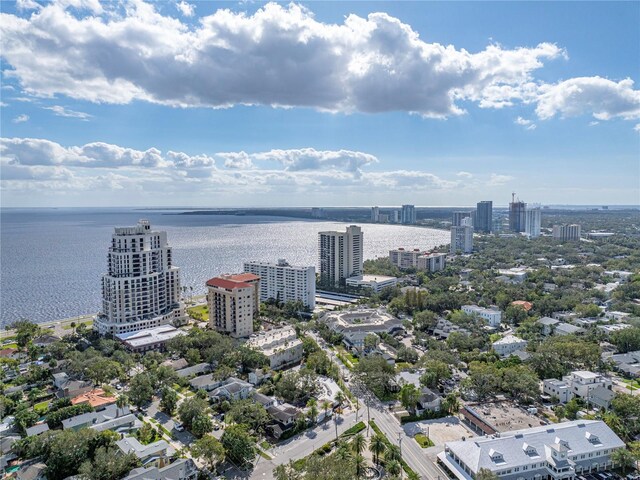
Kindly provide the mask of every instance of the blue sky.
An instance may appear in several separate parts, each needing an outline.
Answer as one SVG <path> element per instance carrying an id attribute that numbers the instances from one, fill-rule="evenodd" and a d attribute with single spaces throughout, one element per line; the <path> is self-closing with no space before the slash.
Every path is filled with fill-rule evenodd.
<path id="1" fill-rule="evenodd" d="M 40 5 L 31 0 L 1 3 L 2 89 L 1 198 L 3 206 L 183 205 L 204 206 L 375 205 L 469 205 L 486 198 L 506 205 L 513 190 L 526 202 L 553 204 L 640 204 L 640 4 L 636 2 L 314 2 L 291 4 L 184 2 L 99 4 L 96 0 L 66 0 Z"/>

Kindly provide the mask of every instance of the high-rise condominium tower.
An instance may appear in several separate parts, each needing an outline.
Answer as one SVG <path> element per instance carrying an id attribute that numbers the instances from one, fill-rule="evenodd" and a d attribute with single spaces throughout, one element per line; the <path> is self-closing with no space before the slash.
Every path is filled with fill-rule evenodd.
<path id="1" fill-rule="evenodd" d="M 171 323 L 178 324 L 185 320 L 185 309 L 180 299 L 180 285 L 179 268 L 172 265 L 172 251 L 167 242 L 167 234 L 163 231 L 153 231 L 149 222 L 141 219 L 135 227 L 116 227 L 108 252 L 108 269 L 102 280 L 103 301 L 101 313 L 97 316 L 94 327 L 102 334 L 118 334 L 152 328 Z"/>
<path id="2" fill-rule="evenodd" d="M 403 205 L 401 212 L 401 224 L 416 224 L 416 211 L 414 205 Z"/>
<path id="3" fill-rule="evenodd" d="M 531 238 L 536 238 L 540 236 L 541 224 L 541 210 L 539 206 L 533 206 L 525 208 L 525 233 Z"/>
<path id="4" fill-rule="evenodd" d="M 380 210 L 378 206 L 375 206 L 371 208 L 371 221 L 376 223 L 380 221 Z"/>
<path id="5" fill-rule="evenodd" d="M 554 225 L 552 234 L 554 239 L 564 241 L 579 241 L 581 237 L 581 226 L 577 224 L 572 224 L 570 225 Z"/>
<path id="6" fill-rule="evenodd" d="M 511 231 L 516 233 L 525 231 L 526 219 L 525 220 L 526 203 L 524 202 L 513 200 L 509 205 L 509 227 Z"/>
<path id="7" fill-rule="evenodd" d="M 473 211 L 454 211 L 452 217 L 452 226 L 459 226 L 463 225 L 463 220 L 469 219 L 469 225 L 473 226 Z"/>
<path id="8" fill-rule="evenodd" d="M 482 201 L 477 203 L 476 216 L 476 221 L 474 227 L 475 231 L 485 233 L 490 233 L 492 229 L 493 216 L 492 215 L 492 201 Z"/>
<path id="9" fill-rule="evenodd" d="M 451 226 L 451 237 L 450 252 L 454 254 L 459 252 L 466 253 L 471 253 L 473 250 L 473 228 L 470 219 L 464 219 L 462 225 L 458 226 Z"/>
<path id="10" fill-rule="evenodd" d="M 277 263 L 259 262 L 244 262 L 244 271 L 260 276 L 260 301 L 275 299 L 281 302 L 296 301 L 301 301 L 304 306 L 311 309 L 315 308 L 316 279 L 314 266 L 293 266 L 281 258 Z"/>
<path id="11" fill-rule="evenodd" d="M 324 285 L 338 285 L 343 284 L 346 278 L 363 274 L 363 233 L 360 227 L 351 224 L 344 232 L 331 231 L 319 232 L 319 254 L 320 282 Z"/>
<path id="12" fill-rule="evenodd" d="M 234 337 L 247 337 L 253 333 L 253 320 L 259 309 L 260 276 L 249 273 L 243 273 L 234 275 L 225 275 L 213 278 L 206 282 L 207 290 L 207 299 L 210 327 L 220 332 L 227 333 Z"/>

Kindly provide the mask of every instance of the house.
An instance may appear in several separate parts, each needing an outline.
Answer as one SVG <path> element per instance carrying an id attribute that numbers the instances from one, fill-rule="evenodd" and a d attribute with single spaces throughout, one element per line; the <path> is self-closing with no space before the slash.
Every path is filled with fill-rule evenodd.
<path id="1" fill-rule="evenodd" d="M 71 401 L 72 405 L 83 404 L 85 403 L 91 405 L 94 409 L 99 410 L 103 408 L 108 405 L 115 403 L 117 399 L 112 396 L 106 395 L 103 389 L 98 388 L 84 393 L 75 397 Z"/>
<path id="2" fill-rule="evenodd" d="M 36 435 L 36 436 L 42 433 L 49 431 L 49 427 L 47 423 L 43 422 L 44 423 L 39 423 L 30 427 L 25 430 L 26 436 L 28 437 Z"/>
<path id="3" fill-rule="evenodd" d="M 455 324 L 448 320 L 443 318 L 439 318 L 436 324 L 431 331 L 432 335 L 439 339 L 447 339 L 451 333 L 458 332 L 466 336 L 472 335 L 470 334 L 472 333 L 468 330 Z"/>
<path id="4" fill-rule="evenodd" d="M 57 336 L 48 334 L 44 334 L 37 337 L 32 340 L 32 345 L 39 347 L 45 347 L 50 345 L 61 340 L 61 338 Z"/>
<path id="5" fill-rule="evenodd" d="M 248 398 L 253 391 L 253 386 L 249 383 L 234 377 L 230 377 L 222 383 L 223 384 L 211 391 L 209 395 L 210 400 L 214 402 L 219 402 L 224 400 L 235 401 Z"/>
<path id="6" fill-rule="evenodd" d="M 63 420 L 62 423 L 63 429 L 67 429 L 78 430 L 84 427 L 89 427 L 103 423 L 116 418 L 130 414 L 129 407 L 118 408 L 115 404 L 107 405 L 102 411 L 89 412 L 82 414 Z"/>
<path id="7" fill-rule="evenodd" d="M 630 313 L 617 311 L 608 311 L 604 313 L 604 315 L 607 319 L 614 320 L 618 322 L 626 321 L 631 315 Z"/>
<path id="8" fill-rule="evenodd" d="M 30 462 L 24 463 L 16 473 L 16 480 L 46 480 L 47 478 L 45 473 L 46 471 L 46 464 L 38 461 L 32 461 Z"/>
<path id="9" fill-rule="evenodd" d="M 571 335 L 573 334 L 578 335 L 585 333 L 585 329 L 566 323 L 562 323 L 557 324 L 555 328 L 555 335 Z"/>
<path id="10" fill-rule="evenodd" d="M 141 444 L 135 437 L 124 437 L 116 442 L 116 446 L 125 454 L 132 453 L 139 459 L 143 467 L 149 467 L 164 468 L 168 463 L 168 459 L 175 451 L 165 440 L 161 440 L 145 445 Z"/>
<path id="11" fill-rule="evenodd" d="M 165 361 L 161 363 L 161 366 L 167 366 L 171 368 L 175 371 L 183 369 L 188 367 L 188 363 L 186 359 L 182 358 L 178 358 L 180 359 L 172 360 L 170 359 Z"/>
<path id="12" fill-rule="evenodd" d="M 271 372 L 265 369 L 255 369 L 250 371 L 248 375 L 248 382 L 255 386 L 259 385 L 266 380 L 272 377 Z"/>
<path id="13" fill-rule="evenodd" d="M 531 302 L 522 300 L 518 300 L 511 302 L 511 305 L 523 308 L 524 310 L 528 312 L 533 308 L 533 304 Z"/>
<path id="14" fill-rule="evenodd" d="M 516 336 L 510 334 L 492 343 L 492 348 L 499 356 L 504 357 L 510 356 L 512 354 L 517 351 L 526 349 L 528 342 Z"/>
<path id="15" fill-rule="evenodd" d="M 252 398 L 255 402 L 260 404 L 267 409 L 272 406 L 275 405 L 275 399 L 273 398 L 258 392 L 253 392 Z"/>
<path id="16" fill-rule="evenodd" d="M 122 434 L 133 432 L 141 428 L 143 424 L 134 414 L 126 414 L 94 425 L 90 425 L 89 428 L 100 432 L 110 430 Z"/>
<path id="17" fill-rule="evenodd" d="M 66 372 L 53 374 L 54 385 L 58 390 L 55 395 L 59 398 L 68 397 L 72 398 L 87 392 L 93 388 L 93 383 L 89 381 L 77 380 L 71 379 Z"/>
<path id="18" fill-rule="evenodd" d="M 614 467 L 611 458 L 614 451 L 625 447 L 624 442 L 601 420 L 578 420 L 556 424 L 536 427 L 516 431 L 446 443 L 444 451 L 438 454 L 438 458 L 453 474 L 458 480 L 469 480 L 476 477 L 480 469 L 487 469 L 499 478 L 528 480 L 543 479 L 557 480 L 574 478 L 581 474 L 608 470 Z"/>
<path id="19" fill-rule="evenodd" d="M 301 411 L 292 405 L 285 403 L 272 406 L 267 408 L 267 412 L 273 417 L 274 421 L 273 423 L 267 426 L 267 431 L 269 431 L 274 438 L 279 439 L 283 433 L 289 430 L 295 426 L 296 419 L 301 416 Z"/>
<path id="20" fill-rule="evenodd" d="M 536 323 L 542 326 L 542 331 L 543 335 L 547 336 L 553 334 L 555 327 L 561 322 L 558 320 L 553 318 L 547 317 L 541 317 Z"/>
<path id="21" fill-rule="evenodd" d="M 130 472 L 128 476 L 125 477 L 121 480 L 196 480 L 198 473 L 198 469 L 192 459 L 180 459 L 172 463 L 161 468 L 154 466 L 136 468 Z"/>
<path id="22" fill-rule="evenodd" d="M 608 337 L 613 333 L 632 327 L 632 325 L 628 324 L 608 324 L 606 325 L 599 325 L 597 328 L 607 337 Z"/>
<path id="23" fill-rule="evenodd" d="M 441 407 L 442 399 L 439 395 L 428 388 L 424 386 L 421 390 L 420 395 L 416 407 L 416 414 L 420 415 L 426 411 L 431 411 L 435 412 L 439 411 Z"/>
<path id="24" fill-rule="evenodd" d="M 635 351 L 622 354 L 614 354 L 608 358 L 614 363 L 614 368 L 626 376 L 634 378 L 640 376 L 640 351 Z"/>
<path id="25" fill-rule="evenodd" d="M 220 379 L 215 378 L 213 374 L 208 374 L 192 378 L 189 382 L 190 386 L 195 390 L 201 390 L 210 391 L 218 387 L 222 383 Z"/>
<path id="26" fill-rule="evenodd" d="M 200 375 L 204 373 L 207 373 L 211 371 L 211 365 L 208 363 L 200 363 L 189 367 L 183 368 L 176 371 L 177 376 L 180 378 L 184 378 L 192 376 Z"/>
<path id="27" fill-rule="evenodd" d="M 0 472 L 4 471 L 10 462 L 18 458 L 16 453 L 14 451 L 15 444 L 22 438 L 17 435 L 12 435 L 2 434 L 0 437 Z"/>

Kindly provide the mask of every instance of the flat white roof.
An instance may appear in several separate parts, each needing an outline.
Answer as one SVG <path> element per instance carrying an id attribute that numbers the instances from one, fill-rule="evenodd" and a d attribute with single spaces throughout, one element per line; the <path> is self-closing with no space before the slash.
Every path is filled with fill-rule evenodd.
<path id="1" fill-rule="evenodd" d="M 114 335 L 121 341 L 135 347 L 142 346 L 163 341 L 167 341 L 178 336 L 185 335 L 187 333 L 170 325 L 164 325 L 159 327 L 131 332 L 123 333 Z"/>
<path id="2" fill-rule="evenodd" d="M 347 280 L 355 281 L 372 282 L 377 282 L 377 283 L 389 281 L 397 280 L 397 277 L 390 276 L 376 275 L 359 275 L 361 276 L 356 276 L 348 278 Z"/>

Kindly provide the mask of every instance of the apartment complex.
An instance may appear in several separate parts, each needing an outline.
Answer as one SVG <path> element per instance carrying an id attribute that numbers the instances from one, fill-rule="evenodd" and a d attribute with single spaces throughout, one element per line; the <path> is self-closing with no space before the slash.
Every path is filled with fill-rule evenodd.
<path id="1" fill-rule="evenodd" d="M 492 230 L 493 218 L 492 211 L 492 201 L 482 201 L 477 203 L 475 224 L 474 225 L 475 230 L 482 233 L 490 233 Z"/>
<path id="2" fill-rule="evenodd" d="M 270 360 L 270 369 L 275 370 L 281 368 L 287 365 L 301 361 L 303 354 L 302 342 L 297 336 L 293 326 L 287 326 L 282 328 L 267 331 L 252 335 L 247 344 L 265 355 Z"/>
<path id="3" fill-rule="evenodd" d="M 466 218 L 462 220 L 465 225 L 451 227 L 451 238 L 450 251 L 453 255 L 459 252 L 466 253 L 471 253 L 473 250 L 473 227 L 465 221 L 470 220 Z"/>
<path id="4" fill-rule="evenodd" d="M 389 251 L 389 259 L 391 263 L 402 269 L 414 268 L 418 270 L 423 270 L 431 272 L 440 271 L 444 269 L 446 265 L 446 254 L 440 253 L 430 253 L 422 251 L 419 249 L 408 250 L 403 248 L 399 248 Z"/>
<path id="5" fill-rule="evenodd" d="M 503 357 L 507 357 L 514 353 L 518 351 L 522 351 L 526 349 L 528 342 L 516 336 L 510 334 L 492 343 L 492 348 L 499 356 Z"/>
<path id="6" fill-rule="evenodd" d="M 352 225 L 347 228 L 345 232 L 331 231 L 319 232 L 319 250 L 320 282 L 324 285 L 339 285 L 344 284 L 345 280 L 350 277 L 363 274 L 363 233 L 360 227 Z"/>
<path id="7" fill-rule="evenodd" d="M 383 289 L 387 287 L 393 287 L 397 285 L 397 277 L 378 275 L 359 275 L 346 279 L 346 285 L 354 287 L 368 288 L 378 293 Z"/>
<path id="8" fill-rule="evenodd" d="M 314 266 L 292 266 L 283 259 L 279 259 L 277 263 L 261 262 L 245 262 L 244 271 L 260 277 L 259 301 L 274 299 L 281 302 L 296 301 L 301 301 L 306 308 L 315 309 L 316 277 Z"/>
<path id="9" fill-rule="evenodd" d="M 402 205 L 401 214 L 401 224 L 416 224 L 417 220 L 415 205 Z"/>
<path id="10" fill-rule="evenodd" d="M 135 227 L 116 227 L 107 254 L 108 264 L 107 272 L 102 278 L 102 309 L 94 323 L 94 327 L 101 334 L 118 334 L 147 329 L 169 324 L 180 324 L 186 320 L 185 308 L 180 298 L 180 283 L 179 268 L 172 264 L 172 248 L 168 245 L 166 232 L 152 230 L 148 220 L 140 220 Z"/>
<path id="11" fill-rule="evenodd" d="M 480 307 L 476 305 L 462 305 L 461 310 L 465 313 L 471 315 L 475 315 L 480 317 L 486 321 L 491 327 L 497 327 L 501 324 L 502 312 L 497 308 L 486 308 Z"/>
<path id="12" fill-rule="evenodd" d="M 442 253 L 425 253 L 427 254 L 420 255 L 417 260 L 417 269 L 429 272 L 435 272 L 444 270 L 446 266 L 446 254 Z"/>
<path id="13" fill-rule="evenodd" d="M 234 275 L 229 275 L 213 278 L 206 282 L 208 291 L 207 298 L 210 327 L 218 331 L 228 333 L 234 337 L 247 337 L 253 333 L 253 325 L 254 315 L 258 311 L 259 305 L 260 277 L 250 273 Z"/>
<path id="14" fill-rule="evenodd" d="M 364 340 L 367 335 L 378 333 L 394 333 L 403 330 L 402 322 L 398 319 L 383 309 L 359 309 L 353 310 L 328 312 L 319 320 L 324 323 L 332 330 L 343 335 L 343 343 L 349 348 L 357 350 L 364 348 Z"/>
<path id="15" fill-rule="evenodd" d="M 575 397 L 584 399 L 589 405 L 601 408 L 608 408 L 614 396 L 611 379 L 590 371 L 574 371 L 562 378 L 562 380 L 554 379 L 547 379 L 543 381 L 543 393 L 547 395 L 557 397 L 561 403 L 566 403 Z"/>
<path id="16" fill-rule="evenodd" d="M 459 480 L 467 480 L 476 477 L 481 469 L 487 469 L 501 479 L 516 480 L 538 480 L 542 479 L 567 480 L 584 473 L 604 471 L 613 467 L 611 457 L 614 451 L 625 447 L 624 442 L 601 420 L 578 420 L 562 423 L 537 427 L 459 441 L 445 443 L 445 450 L 437 456 Z"/>
<path id="17" fill-rule="evenodd" d="M 579 241 L 581 237 L 581 226 L 576 224 L 572 224 L 570 225 L 554 225 L 552 234 L 554 239 L 562 241 Z"/>
<path id="18" fill-rule="evenodd" d="M 539 206 L 532 206 L 525 209 L 525 226 L 524 231 L 529 238 L 536 238 L 540 236 L 541 224 L 541 210 Z"/>

